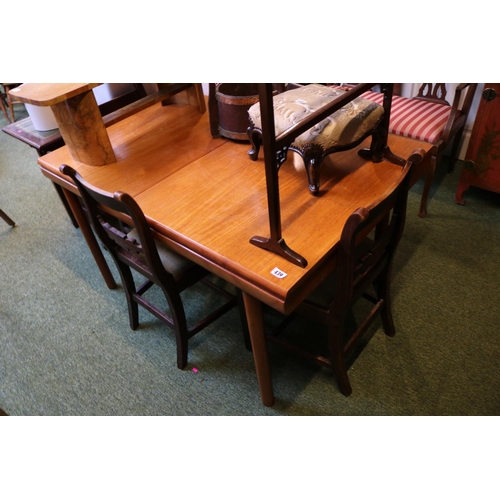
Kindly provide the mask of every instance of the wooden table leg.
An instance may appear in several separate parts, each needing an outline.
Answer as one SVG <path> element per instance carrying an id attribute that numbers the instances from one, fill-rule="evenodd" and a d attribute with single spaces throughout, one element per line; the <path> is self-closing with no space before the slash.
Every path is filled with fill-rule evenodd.
<path id="1" fill-rule="evenodd" d="M 64 194 L 86 241 L 100 271 L 109 289 L 116 289 L 116 283 L 104 257 L 104 256 L 87 219 L 80 204 L 79 199 L 75 194 L 63 188 Z"/>
<path id="2" fill-rule="evenodd" d="M 254 358 L 258 382 L 262 401 L 265 406 L 272 406 L 275 401 L 272 384 L 271 374 L 266 341 L 264 331 L 262 308 L 261 302 L 243 291 L 243 297 Z"/>
<path id="3" fill-rule="evenodd" d="M 78 224 L 73 213 L 65 196 L 63 190 L 61 186 L 54 182 L 52 183 L 66 211 L 72 223 L 75 228 L 78 228 Z"/>

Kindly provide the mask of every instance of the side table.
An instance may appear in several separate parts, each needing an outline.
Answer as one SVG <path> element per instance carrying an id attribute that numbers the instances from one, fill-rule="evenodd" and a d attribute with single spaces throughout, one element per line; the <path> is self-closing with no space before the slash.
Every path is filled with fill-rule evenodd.
<path id="1" fill-rule="evenodd" d="M 63 146 L 64 142 L 58 129 L 46 131 L 37 131 L 32 122 L 31 118 L 28 117 L 5 126 L 2 130 L 9 135 L 27 144 L 35 149 L 40 157 Z M 52 183 L 74 227 L 78 227 L 78 224 L 70 208 L 66 198 L 63 193 L 61 186 L 55 183 Z"/>

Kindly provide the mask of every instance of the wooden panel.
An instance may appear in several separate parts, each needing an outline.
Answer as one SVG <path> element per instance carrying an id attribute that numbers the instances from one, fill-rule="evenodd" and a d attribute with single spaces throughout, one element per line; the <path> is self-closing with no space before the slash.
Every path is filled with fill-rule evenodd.
<path id="1" fill-rule="evenodd" d="M 500 193 L 500 83 L 488 83 L 484 85 L 483 96 L 480 102 L 467 151 L 464 164 L 455 197 L 455 201 L 460 204 L 464 204 L 463 193 L 471 186 L 477 187 Z M 491 100 L 485 99 L 488 89 L 492 90 L 497 95 Z"/>

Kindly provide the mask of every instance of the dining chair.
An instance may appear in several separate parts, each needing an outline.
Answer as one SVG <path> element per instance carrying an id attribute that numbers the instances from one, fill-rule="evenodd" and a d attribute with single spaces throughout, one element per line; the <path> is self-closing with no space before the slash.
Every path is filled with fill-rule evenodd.
<path id="1" fill-rule="evenodd" d="M 1 218 L 8 224 L 13 227 L 15 226 L 15 222 L 2 210 L 0 208 L 0 218 Z"/>
<path id="2" fill-rule="evenodd" d="M 292 314 L 284 318 L 275 326 L 266 332 L 266 338 L 270 341 L 308 358 L 333 370 L 341 393 L 347 397 L 352 391 L 348 375 L 348 369 L 370 339 L 369 328 L 376 318 L 380 316 L 385 334 L 391 337 L 395 334 L 390 295 L 391 271 L 394 256 L 405 225 L 407 198 L 412 168 L 423 159 L 425 153 L 421 148 L 412 153 L 397 181 L 383 196 L 368 207 L 359 207 L 349 216 L 344 226 L 336 254 L 336 268 Z M 327 355 L 318 354 L 310 349 L 310 342 L 305 347 L 301 341 L 317 332 L 312 326 L 306 332 L 300 331 L 293 343 L 285 331 L 298 315 L 306 317 L 310 326 L 315 321 L 326 325 Z M 370 302 L 366 316 L 353 328 L 346 328 L 354 305 L 361 297 Z"/>
<path id="3" fill-rule="evenodd" d="M 139 317 L 138 304 L 175 330 L 177 345 L 177 366 L 181 369 L 187 365 L 189 339 L 235 306 L 238 301 L 235 296 L 208 279 L 208 271 L 185 258 L 156 240 L 142 210 L 131 196 L 122 192 L 110 193 L 99 189 L 86 182 L 71 166 L 61 164 L 60 171 L 71 178 L 77 187 L 94 231 L 115 262 L 119 272 L 127 300 L 131 330 L 136 330 L 139 325 Z M 223 297 L 224 303 L 193 325 L 189 326 L 186 317 L 181 292 L 199 281 Z M 142 295 L 155 284 L 160 287 L 168 304 L 169 313 L 153 304 Z M 134 280 L 132 269 L 147 279 L 137 287 Z M 123 219 L 125 224 L 116 222 Z"/>
<path id="4" fill-rule="evenodd" d="M 13 89 L 21 85 L 21 83 L 2 83 L 5 93 L 5 99 L 7 103 L 8 107 L 10 111 L 10 118 L 6 113 L 3 108 L 2 110 L 6 116 L 8 121 L 13 123 L 16 121 L 15 116 L 15 112 L 14 105 L 23 105 L 23 103 L 15 99 L 10 92 Z M 2 103 L 2 109 L 4 106 Z"/>
<path id="5" fill-rule="evenodd" d="M 2 111 L 7 122 L 10 123 L 10 119 L 9 115 L 7 111 L 7 95 L 2 85 L 0 88 L 0 108 Z"/>
<path id="6" fill-rule="evenodd" d="M 389 132 L 395 134 L 434 144 L 427 170 L 418 215 L 422 217 L 427 217 L 427 205 L 429 193 L 435 175 L 435 171 L 444 153 L 449 149 L 450 160 L 448 170 L 452 171 L 458 157 L 459 149 L 478 83 L 461 83 L 456 87 L 451 106 L 448 101 L 446 83 L 423 83 L 420 87 L 417 95 L 410 98 L 397 95 L 393 96 L 389 127 Z M 379 104 L 383 103 L 383 94 L 379 92 L 367 91 L 362 97 Z M 411 184 L 415 183 L 419 176 L 414 176 Z"/>

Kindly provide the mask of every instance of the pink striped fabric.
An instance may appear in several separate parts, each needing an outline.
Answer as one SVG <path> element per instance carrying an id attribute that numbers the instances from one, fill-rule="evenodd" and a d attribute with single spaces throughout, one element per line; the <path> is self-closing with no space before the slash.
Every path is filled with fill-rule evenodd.
<path id="1" fill-rule="evenodd" d="M 433 143 L 437 142 L 443 133 L 446 124 L 451 111 L 450 106 L 397 96 L 393 96 L 389 128 L 389 132 L 392 133 L 427 142 Z M 383 93 L 367 91 L 359 97 L 374 101 L 382 106 L 383 103 Z"/>

